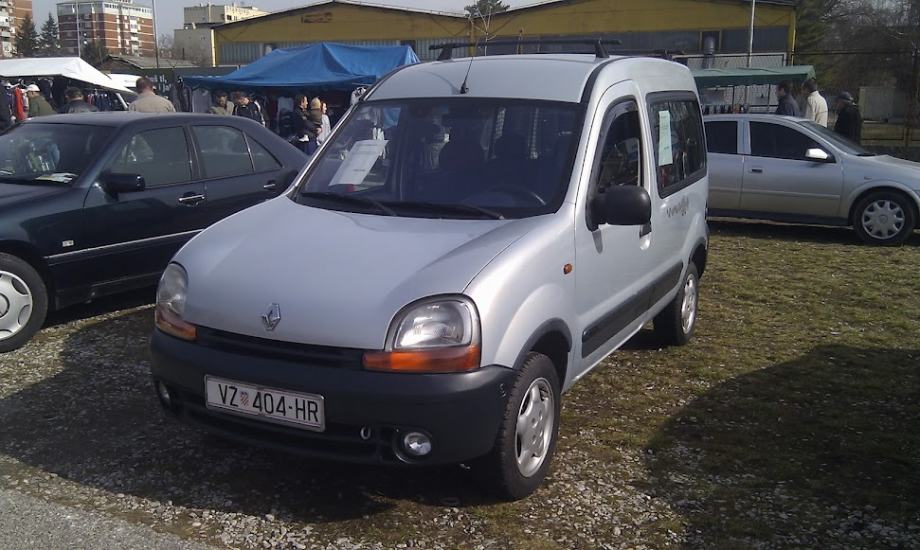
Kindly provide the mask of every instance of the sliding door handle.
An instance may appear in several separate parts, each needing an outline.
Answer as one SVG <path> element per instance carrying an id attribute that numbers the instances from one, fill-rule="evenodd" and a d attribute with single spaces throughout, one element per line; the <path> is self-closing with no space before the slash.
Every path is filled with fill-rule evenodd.
<path id="1" fill-rule="evenodd" d="M 762 174 L 764 171 L 762 167 L 752 167 L 749 171 L 753 174 Z"/>

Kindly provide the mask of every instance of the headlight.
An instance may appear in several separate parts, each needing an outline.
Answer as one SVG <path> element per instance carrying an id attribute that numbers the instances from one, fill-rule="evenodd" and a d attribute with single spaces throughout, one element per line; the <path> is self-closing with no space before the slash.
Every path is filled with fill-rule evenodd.
<path id="1" fill-rule="evenodd" d="M 195 326 L 183 320 L 187 295 L 188 277 L 184 268 L 177 263 L 170 263 L 162 275 L 157 291 L 157 296 L 155 312 L 155 320 L 157 328 L 166 333 L 179 338 L 190 341 L 196 339 L 197 331 Z"/>
<path id="2" fill-rule="evenodd" d="M 448 297 L 423 301 L 407 307 L 396 317 L 390 330 L 386 350 L 379 352 L 369 352 L 364 354 L 364 365 L 366 369 L 401 372 L 436 373 L 470 371 L 480 367 L 480 330 L 478 314 L 472 302 L 464 297 Z"/>

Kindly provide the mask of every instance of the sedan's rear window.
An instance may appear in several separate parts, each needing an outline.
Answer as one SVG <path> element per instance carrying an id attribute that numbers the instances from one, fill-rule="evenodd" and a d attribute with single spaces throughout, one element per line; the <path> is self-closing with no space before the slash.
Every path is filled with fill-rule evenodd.
<path id="1" fill-rule="evenodd" d="M 0 183 L 28 183 L 67 184 L 79 177 L 99 153 L 111 134 L 113 128 L 97 126 L 58 124 L 27 123 L 14 127 L 0 137 Z"/>

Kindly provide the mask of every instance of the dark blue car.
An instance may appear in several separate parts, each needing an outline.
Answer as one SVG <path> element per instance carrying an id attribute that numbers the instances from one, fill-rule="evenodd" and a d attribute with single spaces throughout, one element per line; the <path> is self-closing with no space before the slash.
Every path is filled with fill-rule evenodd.
<path id="1" fill-rule="evenodd" d="M 186 114 L 150 115 L 131 113 L 95 113 L 43 117 L 22 123 L 0 136 L 0 353 L 21 347 L 41 328 L 47 312 L 110 294 L 154 284 L 171 258 L 180 247 L 202 229 L 234 213 L 282 193 L 307 161 L 304 154 L 260 125 L 244 118 Z"/>

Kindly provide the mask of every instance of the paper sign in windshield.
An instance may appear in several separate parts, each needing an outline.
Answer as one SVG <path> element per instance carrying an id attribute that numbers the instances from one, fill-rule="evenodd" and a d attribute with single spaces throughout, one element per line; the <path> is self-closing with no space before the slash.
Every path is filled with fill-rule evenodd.
<path id="1" fill-rule="evenodd" d="M 388 141 L 384 140 L 365 140 L 356 142 L 349 152 L 332 179 L 329 186 L 342 185 L 362 185 L 377 161 L 383 154 Z"/>
<path id="2" fill-rule="evenodd" d="M 667 166 L 673 164 L 671 121 L 670 111 L 658 111 L 659 123 L 658 156 L 658 166 Z"/>

